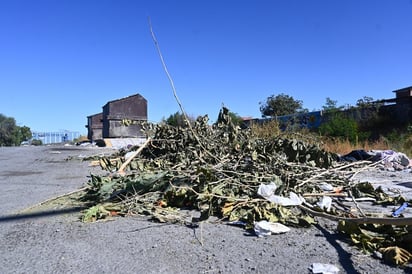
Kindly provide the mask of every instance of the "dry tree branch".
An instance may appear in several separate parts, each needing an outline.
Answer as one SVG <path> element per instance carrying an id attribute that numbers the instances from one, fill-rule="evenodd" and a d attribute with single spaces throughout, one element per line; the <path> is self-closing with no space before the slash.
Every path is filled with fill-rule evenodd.
<path id="1" fill-rule="evenodd" d="M 382 159 L 382 160 L 376 162 L 365 166 L 359 169 L 348 178 L 353 180 L 353 177 L 360 173 L 362 171 L 368 168 L 373 167 L 384 161 L 386 159 Z M 363 217 L 366 217 L 365 213 L 363 211 L 352 194 L 351 190 L 349 188 L 348 192 L 352 200 L 356 207 Z"/>
<path id="2" fill-rule="evenodd" d="M 184 112 L 183 106 L 179 98 L 178 98 L 173 79 L 172 78 L 168 70 L 162 54 L 160 48 L 159 44 L 153 30 L 150 18 L 149 16 L 148 21 L 152 38 L 158 53 L 160 59 L 164 70 L 166 74 L 172 89 L 173 93 L 174 96 L 178 104 L 187 123 L 189 124 L 189 121 L 185 111 Z"/>
<path id="3" fill-rule="evenodd" d="M 332 169 L 333 170 L 328 169 L 322 172 L 320 172 L 309 178 L 303 181 L 297 185 L 297 187 L 301 187 L 312 180 L 319 177 L 324 175 L 328 173 L 335 172 L 340 170 L 345 169 L 349 167 L 365 163 L 365 162 L 369 163 L 369 161 L 362 161 L 360 162 L 356 162 L 345 165 L 343 165 L 339 167 Z"/>
<path id="4" fill-rule="evenodd" d="M 198 136 L 194 131 L 185 111 L 184 112 L 183 106 L 178 96 L 177 95 L 176 89 L 172 78 L 168 70 L 162 54 L 160 48 L 159 44 L 156 37 L 152 27 L 151 21 L 149 16 L 148 21 L 150 30 L 152 38 L 158 53 L 160 59 L 164 70 L 166 74 L 172 89 L 173 93 L 174 96 L 181 110 L 185 120 L 188 125 L 189 128 L 192 133 L 202 149 L 218 162 L 220 161 L 220 159 L 207 150 L 201 142 Z M 204 161 L 200 158 L 200 160 Z"/>
<path id="5" fill-rule="evenodd" d="M 300 205 L 299 208 L 315 216 L 321 217 L 334 221 L 343 221 L 352 222 L 358 224 L 380 224 L 400 226 L 407 225 L 412 225 L 412 218 L 384 218 L 368 217 L 352 218 L 342 217 L 336 216 L 322 212 L 319 212 L 311 209 L 303 205 Z"/>
<path id="6" fill-rule="evenodd" d="M 151 142 L 151 138 L 149 137 L 142 146 L 141 146 L 134 152 L 133 153 L 121 166 L 118 171 L 119 174 L 123 175 L 125 173 L 124 170 L 127 166 L 142 150 Z"/>

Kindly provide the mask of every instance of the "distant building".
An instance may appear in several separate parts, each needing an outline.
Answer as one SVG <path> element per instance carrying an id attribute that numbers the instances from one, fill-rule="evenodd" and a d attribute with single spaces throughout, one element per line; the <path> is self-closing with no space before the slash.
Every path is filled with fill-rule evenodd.
<path id="1" fill-rule="evenodd" d="M 32 134 L 32 140 L 41 140 L 43 144 L 48 144 L 59 143 L 70 142 L 80 137 L 80 133 L 78 132 L 67 131 L 53 132 L 41 132 L 33 131 Z"/>
<path id="2" fill-rule="evenodd" d="M 397 103 L 401 103 L 405 102 L 410 103 L 412 100 L 412 86 L 400 89 L 399 89 L 392 92 L 396 93 L 396 99 Z"/>
<path id="3" fill-rule="evenodd" d="M 394 109 L 395 115 L 395 119 L 396 119 L 400 122 L 406 123 L 410 123 L 412 120 L 412 86 L 404 88 L 393 91 L 396 95 L 396 108 Z"/>
<path id="4" fill-rule="evenodd" d="M 139 94 L 135 94 L 127 97 L 111 101 L 105 104 L 102 109 L 102 113 L 95 114 L 87 117 L 89 123 L 85 126 L 88 128 L 88 137 L 91 141 L 103 138 L 116 138 L 137 137 L 141 137 L 144 135 L 141 131 L 141 122 L 147 121 L 147 100 Z"/>
<path id="5" fill-rule="evenodd" d="M 87 123 L 86 127 L 88 130 L 88 139 L 91 140 L 95 140 L 102 139 L 103 137 L 103 113 L 99 113 L 97 114 L 91 115 L 87 117 L 88 125 Z"/>

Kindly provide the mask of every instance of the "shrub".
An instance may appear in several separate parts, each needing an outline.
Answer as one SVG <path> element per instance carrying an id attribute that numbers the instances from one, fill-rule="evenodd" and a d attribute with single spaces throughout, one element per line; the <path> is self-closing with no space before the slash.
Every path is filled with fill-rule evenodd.
<path id="1" fill-rule="evenodd" d="M 260 123 L 252 123 L 250 127 L 252 132 L 253 137 L 262 138 L 268 139 L 279 136 L 281 134 L 281 130 L 278 121 L 274 120 L 270 120 Z"/>
<path id="2" fill-rule="evenodd" d="M 328 120 L 319 127 L 319 133 L 324 136 L 335 137 L 348 140 L 352 143 L 357 143 L 359 135 L 357 123 L 355 119 L 346 117 L 340 113 L 333 113 L 327 118 Z"/>
<path id="3" fill-rule="evenodd" d="M 31 141 L 31 144 L 37 146 L 42 145 L 43 144 L 41 140 L 40 140 L 35 139 Z"/>

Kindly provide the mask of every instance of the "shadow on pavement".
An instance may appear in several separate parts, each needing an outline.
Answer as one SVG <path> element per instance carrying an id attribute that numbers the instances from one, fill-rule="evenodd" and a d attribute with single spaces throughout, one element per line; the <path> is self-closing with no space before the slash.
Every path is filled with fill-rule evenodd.
<path id="1" fill-rule="evenodd" d="M 339 235 L 336 235 L 332 234 L 320 225 L 315 225 L 315 226 L 318 230 L 322 232 L 326 239 L 336 250 L 339 256 L 339 260 L 341 265 L 344 269 L 345 274 L 346 273 L 359 273 L 354 267 L 351 258 L 352 254 L 351 254 L 343 249 L 341 245 L 336 241 L 340 239 Z"/>
<path id="2" fill-rule="evenodd" d="M 48 217 L 58 215 L 80 212 L 82 210 L 86 209 L 86 207 L 71 207 L 73 208 L 68 208 L 56 210 L 51 210 L 34 212 L 22 213 L 6 215 L 0 216 L 0 223 L 3 222 L 10 222 L 20 220 Z"/>

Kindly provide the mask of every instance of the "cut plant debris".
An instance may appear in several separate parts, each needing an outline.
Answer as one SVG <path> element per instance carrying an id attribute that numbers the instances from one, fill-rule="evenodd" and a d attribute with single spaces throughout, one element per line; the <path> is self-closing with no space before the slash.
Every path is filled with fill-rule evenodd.
<path id="1" fill-rule="evenodd" d="M 361 247 L 365 252 L 384 251 L 385 258 L 392 254 L 396 257 L 387 260 L 401 265 L 409 262 L 412 249 L 410 227 L 412 223 L 411 218 L 373 215 L 363 211 L 358 205 L 358 199 L 371 199 L 375 203 L 396 206 L 409 202 L 400 195 L 392 196 L 366 182 L 357 183 L 350 179 L 353 174 L 373 163 L 366 161 L 350 162 L 338 162 L 338 155 L 322 150 L 319 145 L 307 143 L 298 138 L 284 137 L 259 138 L 253 135 L 250 129 L 240 129 L 231 122 L 229 110 L 224 107 L 220 111 L 217 122 L 211 126 L 207 115 L 200 117 L 189 126 L 185 127 L 175 127 L 164 124 L 144 124 L 143 127 L 148 141 L 141 146 L 121 150 L 109 157 L 105 156 L 98 159 L 101 166 L 108 174 L 104 176 L 92 175 L 85 192 L 81 199 L 91 205 L 83 214 L 82 220 L 89 222 L 115 215 L 125 216 L 139 214 L 148 215 L 154 220 L 161 222 L 195 223 L 207 220 L 211 215 L 222 221 L 234 222 L 239 221 L 246 224 L 246 229 L 253 229 L 254 224 L 260 221 L 277 222 L 287 226 L 306 227 L 316 223 L 316 217 L 325 217 L 339 222 L 339 231 L 350 236 L 354 243 Z M 188 221 L 186 211 L 196 211 L 200 214 Z M 126 159 L 130 152 L 134 152 L 132 158 Z M 398 246 L 403 249 L 388 248 Z M 262 189 L 269 193 L 262 194 Z M 326 200 L 329 206 L 324 206 Z"/>

